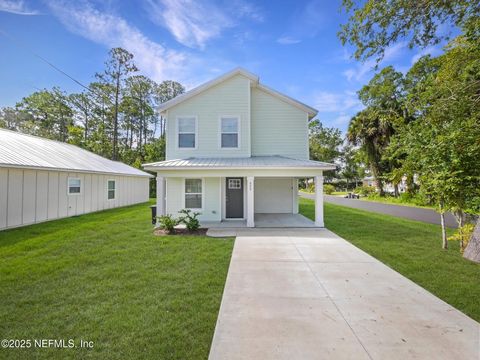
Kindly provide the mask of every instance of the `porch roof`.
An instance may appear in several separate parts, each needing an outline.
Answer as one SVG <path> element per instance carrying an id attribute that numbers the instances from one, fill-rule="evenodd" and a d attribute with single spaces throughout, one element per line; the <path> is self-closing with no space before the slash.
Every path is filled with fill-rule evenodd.
<path id="1" fill-rule="evenodd" d="M 189 158 L 183 159 L 176 159 L 163 161 L 152 163 L 143 164 L 143 168 L 150 171 L 173 170 L 206 170 L 251 169 L 305 169 L 328 170 L 333 170 L 337 167 L 333 164 L 317 161 L 291 158 L 280 156 L 253 156 L 240 158 L 232 157 Z"/>

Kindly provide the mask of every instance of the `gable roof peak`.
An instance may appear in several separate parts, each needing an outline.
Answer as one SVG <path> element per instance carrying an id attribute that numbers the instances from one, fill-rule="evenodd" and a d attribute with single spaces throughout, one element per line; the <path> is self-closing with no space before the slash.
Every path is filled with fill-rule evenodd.
<path id="1" fill-rule="evenodd" d="M 259 76 L 241 67 L 236 67 L 230 71 L 187 92 L 159 105 L 158 109 L 162 112 L 198 94 L 235 76 L 240 75 L 249 79 L 252 83 L 252 85 L 296 107 L 308 113 L 310 119 L 316 115 L 318 111 L 315 109 L 299 101 L 268 87 L 260 83 Z"/>

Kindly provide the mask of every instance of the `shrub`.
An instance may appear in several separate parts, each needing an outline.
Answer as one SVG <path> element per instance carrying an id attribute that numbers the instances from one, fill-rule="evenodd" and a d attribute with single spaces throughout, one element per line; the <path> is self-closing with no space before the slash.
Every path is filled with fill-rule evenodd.
<path id="1" fill-rule="evenodd" d="M 185 214 L 179 218 L 179 222 L 180 222 L 186 225 L 186 228 L 190 231 L 195 231 L 199 229 L 200 225 L 199 221 L 197 218 L 200 213 L 196 212 L 192 212 L 192 211 L 188 209 L 184 209 L 179 211 L 180 214 Z"/>
<path id="2" fill-rule="evenodd" d="M 158 216 L 159 224 L 161 229 L 165 230 L 165 232 L 169 234 L 173 234 L 175 231 L 175 226 L 179 224 L 179 220 L 175 219 L 172 215 L 168 214 L 166 215 Z"/>
<path id="3" fill-rule="evenodd" d="M 448 237 L 448 240 L 460 241 L 460 249 L 461 253 L 463 253 L 469 242 L 471 238 L 474 231 L 475 225 L 470 223 L 469 223 L 459 228 L 455 231 L 454 235 Z"/>
<path id="4" fill-rule="evenodd" d="M 333 185 L 329 184 L 324 184 L 323 190 L 325 194 L 331 195 L 334 191 L 335 193 L 335 187 Z"/>
<path id="5" fill-rule="evenodd" d="M 373 186 L 359 186 L 355 188 L 354 193 L 366 196 L 372 195 L 376 193 L 376 188 Z"/>

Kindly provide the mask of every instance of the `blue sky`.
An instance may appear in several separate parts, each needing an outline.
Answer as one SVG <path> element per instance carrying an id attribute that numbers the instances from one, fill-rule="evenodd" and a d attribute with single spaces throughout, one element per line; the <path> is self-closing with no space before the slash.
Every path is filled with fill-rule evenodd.
<path id="1" fill-rule="evenodd" d="M 346 16 L 340 10 L 340 1 L 282 1 L 212 0 L 205 1 L 185 0 L 106 0 L 102 1 L 88 0 L 65 1 L 59 0 L 32 1 L 0 0 L 0 106 L 12 106 L 24 96 L 39 89 L 50 88 L 56 85 L 69 92 L 80 92 L 81 87 L 56 71 L 33 55 L 30 51 L 37 53 L 86 85 L 93 80 L 95 72 L 101 71 L 109 49 L 118 46 L 125 48 L 135 55 L 135 61 L 141 72 L 158 82 L 168 79 L 179 81 L 189 89 L 236 67 L 241 66 L 259 75 L 261 82 L 318 109 L 320 119 L 324 124 L 345 130 L 351 116 L 362 108 L 355 93 L 372 77 L 374 60 L 361 63 L 350 58 L 352 49 L 342 46 L 336 35 Z M 439 47 L 432 47 L 421 50 L 408 48 L 404 42 L 399 42 L 388 49 L 380 66 L 393 65 L 399 70 L 406 71 L 417 58 L 426 53 L 439 54 Z"/>

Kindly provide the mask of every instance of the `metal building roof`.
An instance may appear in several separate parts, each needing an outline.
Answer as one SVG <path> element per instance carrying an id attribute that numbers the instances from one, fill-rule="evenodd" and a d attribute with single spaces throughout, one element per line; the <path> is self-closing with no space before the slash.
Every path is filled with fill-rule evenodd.
<path id="1" fill-rule="evenodd" d="M 217 170 L 224 169 L 253 169 L 257 168 L 282 169 L 296 168 L 299 169 L 313 169 L 332 170 L 336 168 L 334 164 L 310 160 L 295 159 L 281 156 L 254 156 L 243 158 L 193 158 L 169 160 L 146 164 L 142 164 L 145 169 L 154 171 L 161 170 L 186 170 L 213 169 Z"/>
<path id="2" fill-rule="evenodd" d="M 152 175 L 132 167 L 120 162 L 110 160 L 73 145 L 4 129 L 0 129 L 0 167 L 14 167 L 53 170 L 78 172 L 99 173 L 124 175 L 133 176 L 143 176 L 152 177 Z"/>

